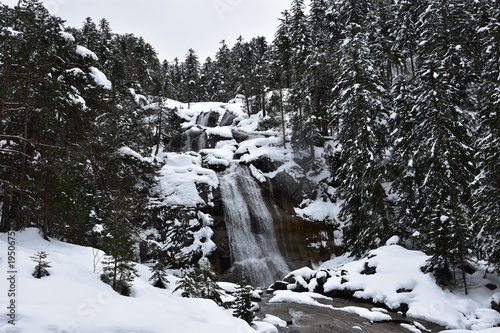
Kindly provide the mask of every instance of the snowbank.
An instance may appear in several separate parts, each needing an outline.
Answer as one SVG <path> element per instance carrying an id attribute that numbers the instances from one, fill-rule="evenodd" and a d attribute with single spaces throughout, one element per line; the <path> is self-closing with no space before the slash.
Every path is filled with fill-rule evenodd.
<path id="1" fill-rule="evenodd" d="M 423 273 L 421 269 L 430 257 L 419 251 L 408 250 L 398 245 L 392 244 L 398 240 L 393 238 L 389 245 L 371 251 L 367 257 L 359 260 L 347 262 L 346 258 L 336 261 L 337 265 L 327 262 L 315 272 L 303 269 L 295 271 L 290 274 L 302 286 L 306 285 L 312 293 L 321 282 L 325 295 L 334 295 L 338 292 L 350 291 L 355 298 L 369 300 L 375 303 L 383 304 L 391 309 L 405 312 L 409 317 L 419 318 L 434 322 L 451 329 L 471 329 L 476 330 L 490 328 L 500 324 L 500 313 L 491 309 L 490 304 L 494 292 L 484 286 L 490 282 L 500 286 L 500 278 L 491 276 L 487 279 L 483 278 L 484 272 L 479 271 L 468 277 L 469 285 L 469 296 L 458 290 L 453 293 L 438 286 L 432 275 Z M 284 297 L 277 294 L 278 300 Z"/>
<path id="2" fill-rule="evenodd" d="M 52 332 L 63 333 L 126 332 L 163 333 L 167 331 L 174 333 L 224 332 L 229 333 L 242 332 L 256 332 L 243 321 L 232 317 L 230 313 L 220 308 L 212 301 L 201 299 L 184 299 L 172 293 L 173 284 L 165 290 L 152 287 L 148 282 L 150 275 L 148 267 L 139 264 L 136 266 L 140 275 L 133 283 L 133 297 L 120 296 L 100 280 L 99 273 L 94 272 L 94 254 L 91 248 L 72 245 L 54 240 L 50 241 L 43 240 L 35 229 L 29 229 L 16 235 L 17 251 L 16 265 L 17 271 L 17 299 L 18 309 L 15 327 L 7 323 L 7 315 L 0 316 L 0 333 L 41 333 Z M 29 257 L 39 251 L 45 251 L 48 255 L 47 259 L 52 266 L 49 270 L 50 276 L 40 279 L 33 278 L 31 274 L 35 265 Z M 7 252 L 6 234 L 0 234 L 0 247 L 3 253 Z M 1 303 L 6 304 L 7 292 L 1 292 Z M 6 261 L 2 260 L 0 265 L 3 272 L 7 272 Z"/>
<path id="3" fill-rule="evenodd" d="M 212 170 L 201 167 L 202 161 L 199 154 L 187 153 L 183 154 L 177 153 L 165 153 L 165 164 L 160 171 L 159 184 L 161 196 L 159 199 L 162 204 L 174 206 L 196 207 L 200 205 L 205 205 L 207 204 L 201 197 L 197 188 L 197 185 L 205 184 L 211 187 L 218 187 L 218 179 L 216 173 Z"/>

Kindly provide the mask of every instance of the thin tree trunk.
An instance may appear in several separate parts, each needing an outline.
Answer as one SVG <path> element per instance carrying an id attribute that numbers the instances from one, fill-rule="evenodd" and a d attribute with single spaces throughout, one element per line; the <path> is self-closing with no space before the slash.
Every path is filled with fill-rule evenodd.
<path id="1" fill-rule="evenodd" d="M 280 110 L 282 127 L 283 139 L 283 146 L 286 150 L 286 140 L 285 125 L 284 112 L 283 101 L 283 97 L 282 90 L 280 87 L 279 91 L 280 95 Z"/>
<path id="2" fill-rule="evenodd" d="M 158 155 L 160 147 L 162 130 L 162 120 L 163 110 L 160 106 L 159 110 L 158 121 L 157 138 L 155 156 L 157 156 Z"/>
<path id="3" fill-rule="evenodd" d="M 24 197 L 26 177 L 26 172 L 27 150 L 27 141 L 22 139 L 21 147 L 22 145 L 21 164 L 19 175 L 19 189 L 18 206 L 16 214 L 15 223 L 15 229 L 19 230 L 21 229 L 23 214 L 22 214 L 24 207 Z M 23 137 L 27 140 L 28 130 L 28 110 L 27 107 L 24 111 L 23 130 Z"/>

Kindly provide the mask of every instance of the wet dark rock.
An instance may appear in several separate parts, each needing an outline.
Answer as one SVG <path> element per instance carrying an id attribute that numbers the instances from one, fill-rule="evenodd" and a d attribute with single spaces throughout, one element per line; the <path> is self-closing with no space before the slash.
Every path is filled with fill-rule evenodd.
<path id="1" fill-rule="evenodd" d="M 207 112 L 203 112 L 198 115 L 196 122 L 196 124 L 207 127 L 215 127 L 217 126 L 220 115 L 217 111 L 211 111 Z"/>
<path id="2" fill-rule="evenodd" d="M 269 289 L 278 290 L 287 290 L 289 283 L 284 281 L 277 281 L 269 287 L 271 288 Z"/>
<path id="3" fill-rule="evenodd" d="M 468 262 L 464 262 L 462 266 L 463 271 L 467 273 L 468 274 L 473 274 L 477 271 L 473 264 Z"/>
<path id="4" fill-rule="evenodd" d="M 213 221 L 212 228 L 214 234 L 211 239 L 217 246 L 213 253 L 209 257 L 210 262 L 214 265 L 214 270 L 219 273 L 226 272 L 232 267 L 231 259 L 229 241 L 225 224 L 224 217 L 223 204 L 219 188 L 213 190 L 212 195 L 213 196 L 212 205 L 203 207 L 202 212 L 210 215 Z M 235 275 L 231 282 L 238 282 L 239 276 Z"/>
<path id="5" fill-rule="evenodd" d="M 409 309 L 409 305 L 405 303 L 401 303 L 400 307 L 398 309 L 394 309 L 397 311 L 395 312 L 401 312 L 403 315 L 403 317 L 406 317 L 406 315 Z"/>
<path id="6" fill-rule="evenodd" d="M 400 293 L 409 293 L 413 291 L 412 289 L 402 288 L 399 289 L 395 292 Z"/>
<path id="7" fill-rule="evenodd" d="M 359 273 L 361 274 L 366 275 L 372 275 L 376 273 L 376 267 L 373 267 L 369 266 L 368 262 L 366 262 L 365 261 L 364 266 L 363 270 Z"/>
<path id="8" fill-rule="evenodd" d="M 206 131 L 201 128 L 197 126 L 191 128 L 183 134 L 183 141 L 185 142 L 184 147 L 185 150 L 198 152 L 199 151 L 206 148 L 207 136 Z"/>
<path id="9" fill-rule="evenodd" d="M 254 160 L 250 161 L 249 163 L 261 171 L 265 173 L 267 173 L 275 171 L 278 167 L 277 163 L 272 160 L 269 156 L 264 154 L 260 156 Z"/>
<path id="10" fill-rule="evenodd" d="M 206 146 L 205 148 L 216 148 L 217 144 L 221 141 L 231 140 L 230 139 L 230 138 L 218 135 L 212 133 L 209 135 L 207 135 Z"/>
<path id="11" fill-rule="evenodd" d="M 487 287 L 488 289 L 493 291 L 497 289 L 497 285 L 490 283 L 489 283 L 485 285 L 486 289 Z"/>
<path id="12" fill-rule="evenodd" d="M 288 289 L 293 291 L 296 292 L 307 292 L 309 291 L 307 282 L 303 279 L 294 278 L 295 282 L 292 284 L 288 286 Z"/>
<path id="13" fill-rule="evenodd" d="M 234 138 L 237 143 L 240 143 L 244 141 L 253 139 L 262 138 L 266 138 L 267 136 L 260 134 L 248 133 L 244 131 L 240 130 L 242 129 L 233 128 L 232 131 L 233 138 Z"/>
<path id="14" fill-rule="evenodd" d="M 498 302 L 494 300 L 492 300 L 491 303 L 491 308 L 496 311 L 500 313 L 500 302 Z"/>
<path id="15" fill-rule="evenodd" d="M 234 120 L 236 117 L 234 114 L 228 111 L 226 111 L 223 115 L 221 120 L 220 122 L 220 126 L 230 126 L 232 125 Z"/>
<path id="16" fill-rule="evenodd" d="M 313 198 L 315 194 L 316 190 L 315 184 L 305 177 L 294 177 L 286 172 L 282 171 L 277 174 L 273 179 L 278 184 L 279 188 L 291 198 L 296 205 L 299 205 L 305 199 Z"/>

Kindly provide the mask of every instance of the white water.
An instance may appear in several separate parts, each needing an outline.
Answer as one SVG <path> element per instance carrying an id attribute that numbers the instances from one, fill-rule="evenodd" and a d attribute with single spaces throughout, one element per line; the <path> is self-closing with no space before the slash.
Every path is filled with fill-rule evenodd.
<path id="1" fill-rule="evenodd" d="M 254 286 L 267 287 L 275 281 L 283 278 L 290 270 L 278 247 L 272 215 L 262 196 L 261 188 L 245 166 L 234 165 L 224 173 L 220 180 L 221 195 L 223 200 L 225 221 L 228 234 L 233 264 L 242 268 L 248 282 Z"/>

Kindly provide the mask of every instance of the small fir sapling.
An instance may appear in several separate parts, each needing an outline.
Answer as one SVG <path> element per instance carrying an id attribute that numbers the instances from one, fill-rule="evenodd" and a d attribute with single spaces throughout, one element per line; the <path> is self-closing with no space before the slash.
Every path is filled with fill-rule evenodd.
<path id="1" fill-rule="evenodd" d="M 48 254 L 43 251 L 40 251 L 35 254 L 36 255 L 29 257 L 37 264 L 34 271 L 32 275 L 36 278 L 39 279 L 46 276 L 49 276 L 50 274 L 47 269 L 51 267 L 49 262 L 45 260 L 47 258 Z"/>
<path id="2" fill-rule="evenodd" d="M 180 290 L 182 290 L 182 296 L 188 298 L 200 298 L 211 299 L 219 305 L 224 306 L 221 296 L 223 292 L 222 288 L 217 284 L 216 277 L 207 258 L 202 258 L 199 263 L 199 266 L 193 269 L 185 270 L 182 274 L 178 282 L 178 286 L 173 292 Z"/>
<path id="3" fill-rule="evenodd" d="M 251 286 L 247 285 L 246 280 L 244 276 L 242 276 L 238 285 L 237 290 L 235 294 L 235 300 L 233 306 L 234 309 L 233 316 L 244 320 L 250 324 L 254 321 L 255 313 L 253 308 L 252 297 L 252 290 Z"/>
<path id="4" fill-rule="evenodd" d="M 150 281 L 152 282 L 154 287 L 160 288 L 162 289 L 166 289 L 166 286 L 169 282 L 167 278 L 167 275 L 166 270 L 167 266 L 163 258 L 160 258 L 156 263 L 155 265 L 150 268 L 152 275 L 149 280 Z"/>

